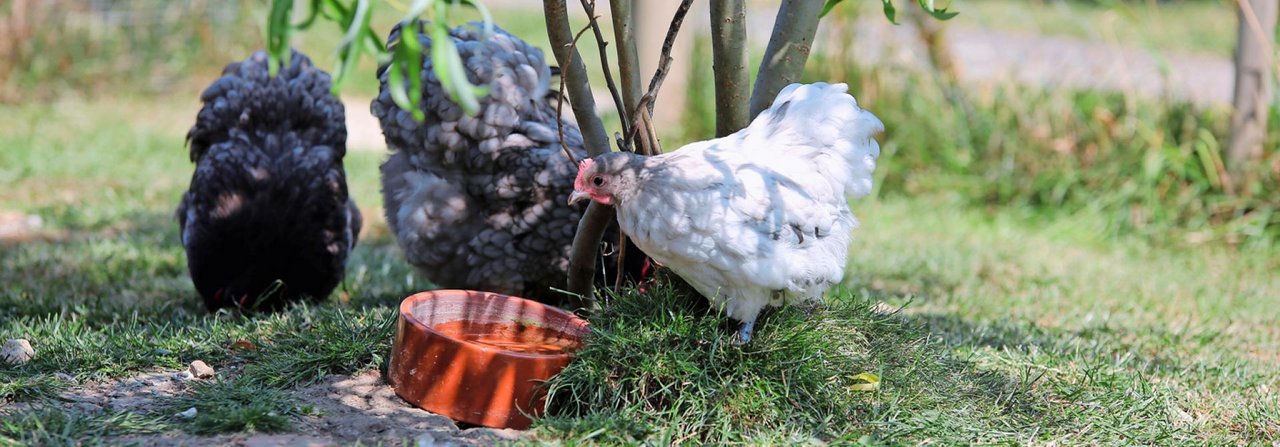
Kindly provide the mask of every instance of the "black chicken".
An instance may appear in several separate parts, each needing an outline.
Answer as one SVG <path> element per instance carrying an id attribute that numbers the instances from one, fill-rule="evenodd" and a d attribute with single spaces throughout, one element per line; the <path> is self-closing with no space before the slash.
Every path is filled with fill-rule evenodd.
<path id="1" fill-rule="evenodd" d="M 344 277 L 346 263 L 358 237 L 362 222 L 360 211 L 349 197 L 343 165 L 346 137 L 343 104 L 330 92 L 330 75 L 316 68 L 306 56 L 294 51 L 287 67 L 282 64 L 275 78 L 269 75 L 266 52 L 257 52 L 244 61 L 228 65 L 221 76 L 201 94 L 203 106 L 187 136 L 192 161 L 197 164 L 190 186 L 176 212 L 193 282 L 210 310 L 227 307 L 249 310 L 276 310 L 305 296 L 313 300 L 324 300 Z"/>
<path id="2" fill-rule="evenodd" d="M 387 88 L 390 71 L 384 66 L 379 71 L 381 93 L 371 104 L 392 154 L 381 168 L 385 216 L 409 262 L 432 282 L 441 287 L 487 290 L 549 301 L 559 301 L 551 289 L 565 287 L 570 249 L 584 206 L 566 206 L 577 168 L 559 146 L 555 92 L 550 89 L 551 70 L 540 50 L 498 28 L 485 40 L 478 26 L 450 31 L 471 83 L 488 87 L 488 95 L 480 99 L 481 113 L 471 118 L 449 99 L 432 70 L 431 42 L 419 23 L 417 36 L 423 47 L 423 93 L 416 105 L 425 112 L 425 122 L 416 122 L 409 113 L 396 106 Z M 597 284 L 611 284 L 617 272 L 617 225 L 607 230 L 604 263 L 597 268 Z M 579 128 L 571 121 L 564 122 L 564 140 L 576 159 L 587 157 Z M 629 245 L 625 273 L 628 280 L 638 280 L 646 263 L 640 250 Z M 387 40 L 395 45 L 401 37 L 401 26 L 395 27 Z"/>

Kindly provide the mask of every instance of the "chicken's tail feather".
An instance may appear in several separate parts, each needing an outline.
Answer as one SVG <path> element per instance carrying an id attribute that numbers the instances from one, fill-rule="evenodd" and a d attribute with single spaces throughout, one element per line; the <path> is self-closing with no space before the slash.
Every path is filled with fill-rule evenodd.
<path id="1" fill-rule="evenodd" d="M 331 79 L 329 74 L 315 67 L 307 55 L 292 49 L 289 64 L 280 66 L 275 76 L 270 76 L 266 51 L 257 51 L 246 59 L 226 65 L 221 76 L 201 93 L 202 108 L 197 116 L 196 122 L 187 135 L 192 161 L 196 161 L 213 145 L 231 139 L 232 131 L 252 132 L 258 130 L 269 133 L 295 132 L 309 144 L 329 146 L 344 155 L 346 138 L 345 113 L 343 104 L 331 91 Z"/>
<path id="2" fill-rule="evenodd" d="M 787 151 L 798 157 L 807 157 L 824 177 L 838 181 L 848 197 L 863 197 L 872 191 L 872 176 L 880 150 L 879 144 L 873 137 L 884 129 L 883 123 L 872 113 L 858 107 L 856 99 L 847 93 L 847 84 L 814 83 L 810 84 L 791 84 L 781 91 L 770 108 L 761 113 L 742 134 L 747 147 L 765 151 Z"/>

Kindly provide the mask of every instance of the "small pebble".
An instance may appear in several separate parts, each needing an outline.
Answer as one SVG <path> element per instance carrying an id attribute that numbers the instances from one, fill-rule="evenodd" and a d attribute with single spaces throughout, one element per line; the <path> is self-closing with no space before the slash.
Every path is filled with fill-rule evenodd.
<path id="1" fill-rule="evenodd" d="M 203 379 L 212 378 L 215 374 L 215 370 L 201 360 L 195 360 L 190 364 L 189 371 L 195 378 Z"/>
<path id="2" fill-rule="evenodd" d="M 28 340 L 22 339 L 8 339 L 0 349 L 0 359 L 11 365 L 21 365 L 29 362 L 34 357 L 35 352 Z"/>
<path id="3" fill-rule="evenodd" d="M 449 440 L 449 434 L 428 432 L 421 435 L 416 438 L 416 447 L 455 447 L 457 444 Z"/>
<path id="4" fill-rule="evenodd" d="M 191 419 L 195 417 L 198 412 L 194 406 L 184 411 L 176 414 L 176 416 L 185 419 Z"/>
<path id="5" fill-rule="evenodd" d="M 54 377 L 65 383 L 73 385 L 79 382 L 72 376 L 68 374 L 64 373 L 56 373 Z"/>

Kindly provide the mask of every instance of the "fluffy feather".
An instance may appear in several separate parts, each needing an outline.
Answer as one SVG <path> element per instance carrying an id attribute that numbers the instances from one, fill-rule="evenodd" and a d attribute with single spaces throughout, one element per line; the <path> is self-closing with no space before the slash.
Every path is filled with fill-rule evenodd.
<path id="1" fill-rule="evenodd" d="M 193 283 L 210 310 L 226 307 L 273 310 L 300 298 L 325 299 L 342 278 L 351 249 L 355 246 L 362 222 L 360 213 L 348 196 L 343 163 L 346 135 L 343 106 L 330 92 L 330 76 L 312 65 L 307 57 L 294 51 L 290 64 L 273 77 L 268 74 L 266 53 L 259 51 L 243 62 L 232 63 L 200 96 L 204 104 L 188 134 L 191 159 L 197 164 L 191 183 L 176 213 Z"/>
<path id="2" fill-rule="evenodd" d="M 551 71 L 541 51 L 497 27 L 486 40 L 477 29 L 461 27 L 450 32 L 472 83 L 489 87 L 489 94 L 480 99 L 481 112 L 475 117 L 465 116 L 459 107 L 449 100 L 431 68 L 431 39 L 418 28 L 415 34 L 425 48 L 422 73 L 423 93 L 417 103 L 426 114 L 421 124 L 395 105 L 387 88 L 390 70 L 379 70 L 382 91 L 370 107 L 378 118 L 392 155 L 381 167 L 386 218 L 409 262 L 429 280 L 439 287 L 487 290 L 546 300 L 557 298 L 550 288 L 565 286 L 569 251 L 584 208 L 564 205 L 572 186 L 573 165 L 559 144 L 554 95 L 549 89 Z M 578 160 L 587 157 L 579 128 L 567 119 L 563 128 L 565 144 Z M 605 256 L 596 281 L 610 282 L 616 269 L 616 256 Z M 635 279 L 643 258 L 638 249 L 628 250 L 628 270 Z M 398 25 L 387 40 L 395 45 L 405 31 Z M 616 245 L 617 233 L 614 227 L 604 240 Z"/>
<path id="3" fill-rule="evenodd" d="M 873 114 L 859 108 L 844 84 L 808 84 L 793 84 L 782 91 L 771 106 L 745 129 L 723 138 L 690 144 L 670 153 L 647 158 L 627 153 L 611 153 L 596 158 L 579 171 L 576 190 L 597 201 L 614 204 L 621 228 L 653 259 L 678 274 L 731 317 L 744 323 L 739 338 L 748 342 L 756 318 L 765 306 L 792 300 L 819 299 L 826 290 L 843 279 L 851 233 L 857 223 L 848 206 L 848 198 L 869 194 L 879 146 L 874 137 L 884 126 Z"/>

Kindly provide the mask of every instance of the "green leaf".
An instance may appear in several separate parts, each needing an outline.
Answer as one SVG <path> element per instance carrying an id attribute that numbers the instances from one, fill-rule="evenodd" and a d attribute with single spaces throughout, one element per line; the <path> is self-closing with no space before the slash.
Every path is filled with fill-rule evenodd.
<path id="1" fill-rule="evenodd" d="M 483 35 L 486 39 L 493 34 L 493 25 L 494 21 L 490 12 L 483 4 L 470 0 L 461 0 L 462 4 L 469 6 L 477 10 L 482 15 L 482 22 L 484 27 L 483 31 Z"/>
<path id="2" fill-rule="evenodd" d="M 289 62 L 290 40 L 292 29 L 289 19 L 292 14 L 293 0 L 273 0 L 267 23 L 267 46 L 269 74 L 273 77 L 277 74 L 280 64 Z"/>
<path id="3" fill-rule="evenodd" d="M 1224 166 L 1223 162 L 1219 155 L 1220 151 L 1216 140 L 1211 132 L 1206 129 L 1200 129 L 1197 140 L 1192 144 L 1200 160 L 1204 174 L 1214 189 L 1218 190 L 1222 190 L 1224 186 L 1223 182 L 1219 174 L 1219 169 Z"/>
<path id="4" fill-rule="evenodd" d="M 347 18 L 351 19 L 347 26 L 347 31 L 340 45 L 337 73 L 333 88 L 335 92 L 341 84 L 346 80 L 353 69 L 357 65 L 365 43 L 363 39 L 372 37 L 372 33 L 369 29 L 369 24 L 371 17 L 369 13 L 369 0 L 357 0 L 355 8 Z"/>
<path id="5" fill-rule="evenodd" d="M 357 0 L 354 16 L 350 25 L 340 43 L 340 47 L 346 47 L 353 44 L 358 36 L 368 24 L 369 14 L 369 4 L 368 0 Z"/>
<path id="6" fill-rule="evenodd" d="M 850 385 L 850 389 L 856 391 L 875 391 L 880 388 L 881 380 L 878 375 L 868 372 L 866 372 L 851 376 L 850 379 L 861 382 Z"/>
<path id="7" fill-rule="evenodd" d="M 322 0 L 311 0 L 309 13 L 306 19 L 302 22 L 293 26 L 295 29 L 302 30 L 309 28 L 320 14 L 320 12 L 323 7 Z"/>
<path id="8" fill-rule="evenodd" d="M 882 0 L 883 4 L 883 8 L 884 14 L 888 20 L 892 23 L 896 25 L 896 10 L 891 0 Z"/>
<path id="9" fill-rule="evenodd" d="M 844 0 L 827 0 L 821 12 L 819 18 L 824 17 L 837 5 Z"/>
<path id="10" fill-rule="evenodd" d="M 431 25 L 433 70 L 440 82 L 442 87 L 451 100 L 460 106 L 467 115 L 474 116 L 479 113 L 479 104 L 478 97 L 488 94 L 487 88 L 482 88 L 472 85 L 467 77 L 464 65 L 449 32 L 446 23 L 448 19 L 448 4 L 441 2 L 436 4 L 436 16 Z"/>
<path id="11" fill-rule="evenodd" d="M 404 74 L 401 66 L 397 61 L 390 64 L 388 74 L 388 91 L 393 101 L 402 109 L 407 111 L 412 110 L 413 106 L 406 91 L 406 86 L 404 80 Z"/>
<path id="12" fill-rule="evenodd" d="M 411 112 L 415 120 L 420 122 L 424 120 L 425 116 L 421 109 L 415 106 L 415 102 L 422 94 L 421 66 L 422 46 L 411 26 L 412 22 L 406 22 L 403 26 L 399 43 L 395 47 L 390 64 L 391 70 L 388 75 L 388 88 L 393 100 L 403 110 Z M 410 81 L 407 86 L 403 83 L 406 76 Z"/>
<path id="13" fill-rule="evenodd" d="M 432 4 L 433 0 L 415 0 L 410 6 L 402 21 L 407 25 L 411 23 L 425 12 Z"/>
<path id="14" fill-rule="evenodd" d="M 947 8 L 935 9 L 934 0 L 918 0 L 919 5 L 934 18 L 940 20 L 948 20 L 958 15 L 958 13 L 948 11 Z M 887 4 L 890 0 L 884 0 Z"/>

